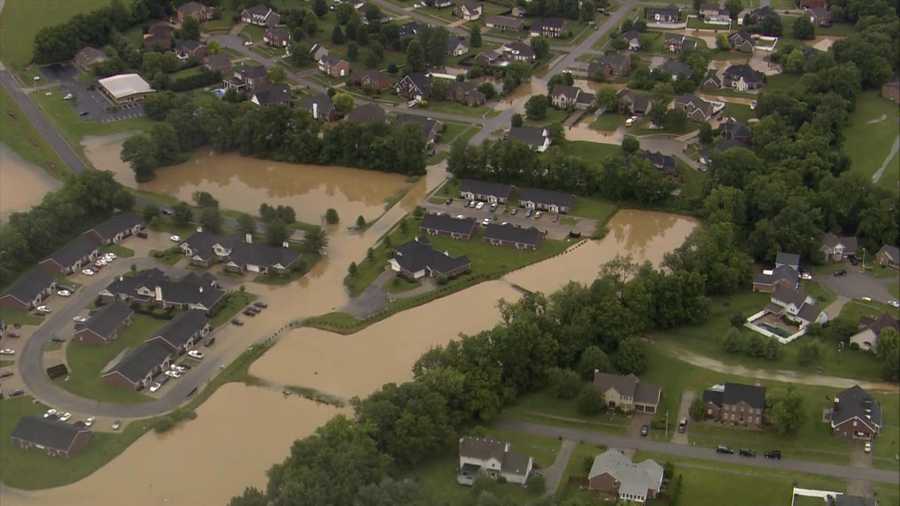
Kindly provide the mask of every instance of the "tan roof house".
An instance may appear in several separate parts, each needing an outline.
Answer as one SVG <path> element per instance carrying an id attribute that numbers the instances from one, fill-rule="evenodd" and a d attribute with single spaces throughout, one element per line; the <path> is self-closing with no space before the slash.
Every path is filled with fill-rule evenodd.
<path id="1" fill-rule="evenodd" d="M 595 371 L 593 382 L 594 386 L 603 394 L 606 405 L 611 408 L 616 408 L 623 411 L 653 414 L 656 413 L 661 397 L 661 390 L 659 386 L 653 384 L 641 382 L 639 378 L 632 374 L 624 375 L 609 374 Z"/>

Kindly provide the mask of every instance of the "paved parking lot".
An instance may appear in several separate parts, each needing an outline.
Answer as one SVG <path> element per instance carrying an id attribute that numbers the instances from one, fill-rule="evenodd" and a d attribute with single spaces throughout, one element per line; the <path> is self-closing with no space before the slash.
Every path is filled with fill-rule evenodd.
<path id="1" fill-rule="evenodd" d="M 61 86 L 58 92 L 64 96 L 70 92 L 74 97 L 69 101 L 82 119 L 105 123 L 142 117 L 144 113 L 142 104 L 127 104 L 114 111 L 108 109 L 113 105 L 98 89 L 94 89 L 78 80 L 78 71 L 71 64 L 55 64 L 40 68 L 40 72 L 43 79 L 49 83 L 57 83 Z"/>
<path id="2" fill-rule="evenodd" d="M 588 238 L 595 232 L 596 220 L 564 215 L 554 215 L 544 212 L 540 218 L 527 217 L 525 208 L 509 208 L 504 205 L 498 206 L 495 212 L 491 212 L 490 206 L 487 204 L 481 209 L 466 207 L 467 202 L 460 199 L 454 199 L 450 205 L 443 205 L 426 202 L 422 205 L 429 212 L 437 212 L 449 214 L 455 216 L 461 215 L 468 218 L 473 218 L 480 222 L 486 218 L 497 223 L 507 222 L 520 227 L 529 227 L 533 226 L 546 233 L 548 238 L 555 239 L 565 239 L 571 230 Z M 516 209 L 516 214 L 511 214 L 514 209 Z M 575 220 L 573 224 L 570 220 Z"/>
<path id="3" fill-rule="evenodd" d="M 832 290 L 837 294 L 852 299 L 858 299 L 864 297 L 869 297 L 878 302 L 886 303 L 894 298 L 888 288 L 894 278 L 878 278 L 866 273 L 861 272 L 859 268 L 847 263 L 845 267 L 847 274 L 842 276 L 835 276 L 831 274 L 823 274 L 816 277 L 816 281 Z"/>

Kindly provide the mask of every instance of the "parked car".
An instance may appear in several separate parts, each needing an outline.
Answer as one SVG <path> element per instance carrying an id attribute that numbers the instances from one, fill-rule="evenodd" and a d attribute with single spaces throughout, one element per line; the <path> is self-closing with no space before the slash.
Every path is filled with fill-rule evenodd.
<path id="1" fill-rule="evenodd" d="M 813 278 L 812 274 L 804 272 L 805 273 L 801 273 L 801 279 L 806 280 L 812 280 Z"/>
<path id="2" fill-rule="evenodd" d="M 488 218 L 484 218 L 482 221 L 482 225 L 485 226 L 487 226 L 490 222 L 491 220 Z"/>
<path id="3" fill-rule="evenodd" d="M 451 205 L 453 203 L 454 199 L 450 198 L 448 198 L 445 204 L 446 205 Z"/>
<path id="4" fill-rule="evenodd" d="M 23 395 L 25 393 L 23 389 L 17 389 L 15 390 L 9 394 L 9 397 L 15 397 Z"/>
<path id="5" fill-rule="evenodd" d="M 464 215 L 460 214 L 456 216 L 456 219 L 464 219 L 465 217 Z"/>
<path id="6" fill-rule="evenodd" d="M 719 445 L 716 449 L 716 453 L 733 455 L 734 451 L 728 447 L 723 445 Z"/>
<path id="7" fill-rule="evenodd" d="M 62 289 L 64 290 L 58 290 L 56 294 L 62 297 L 67 297 L 71 296 L 72 293 L 68 290 Z"/>
<path id="8" fill-rule="evenodd" d="M 65 422 L 72 418 L 72 414 L 69 412 L 64 412 L 59 418 L 59 420 Z"/>
<path id="9" fill-rule="evenodd" d="M 528 209 L 526 212 L 526 217 L 529 218 L 532 216 L 533 212 L 533 210 L 532 209 Z"/>
<path id="10" fill-rule="evenodd" d="M 777 450 L 772 450 L 765 452 L 764 457 L 768 459 L 780 460 L 781 458 L 781 451 L 776 449 Z"/>
<path id="11" fill-rule="evenodd" d="M 679 424 L 678 431 L 680 433 L 685 433 L 686 431 L 687 426 L 688 422 L 687 418 L 683 418 Z"/>
<path id="12" fill-rule="evenodd" d="M 266 303 L 259 301 L 258 301 L 254 303 L 253 306 L 264 309 L 268 308 L 268 306 Z"/>
<path id="13" fill-rule="evenodd" d="M 231 320 L 231 323 L 236 326 L 243 326 L 244 324 L 242 321 L 236 318 L 235 318 Z"/>
<path id="14" fill-rule="evenodd" d="M 179 235 L 171 235 L 169 239 L 170 239 L 171 242 L 180 242 L 180 238 L 181 239 Z"/>
<path id="15" fill-rule="evenodd" d="M 177 372 L 184 373 L 187 369 L 181 365 L 177 364 L 171 364 L 170 369 Z"/>
<path id="16" fill-rule="evenodd" d="M 73 317 L 73 321 L 77 322 L 78 323 L 84 323 L 89 319 L 85 316 L 81 315 L 77 315 Z"/>
<path id="17" fill-rule="evenodd" d="M 58 412 L 55 408 L 50 408 L 44 413 L 43 418 L 56 417 L 56 416 Z"/>
<path id="18" fill-rule="evenodd" d="M 0 349 L 0 355 L 15 355 L 15 350 L 14 350 L 10 348 L 2 348 L 4 349 Z"/>
<path id="19" fill-rule="evenodd" d="M 95 275 L 95 271 L 94 270 L 89 268 L 86 268 L 81 271 L 82 273 L 83 274 L 87 276 L 93 276 Z"/>
<path id="20" fill-rule="evenodd" d="M 254 317 L 255 317 L 257 313 L 249 308 L 243 311 L 243 314 L 247 316 Z"/>
<path id="21" fill-rule="evenodd" d="M 472 208 L 474 208 L 477 204 L 477 202 L 473 200 L 471 201 L 469 201 L 467 207 Z"/>
<path id="22" fill-rule="evenodd" d="M 542 211 L 537 211 L 534 216 L 534 219 L 539 219 L 543 215 Z"/>
<path id="23" fill-rule="evenodd" d="M 645 424 L 641 426 L 640 433 L 641 436 L 644 437 L 648 436 L 649 432 L 649 426 Z"/>
<path id="24" fill-rule="evenodd" d="M 900 301 L 893 299 L 888 302 L 888 306 L 889 305 L 895 308 L 900 308 Z"/>
<path id="25" fill-rule="evenodd" d="M 860 298 L 860 299 L 865 302 L 872 302 L 872 301 L 871 297 L 865 296 L 864 296 Z"/>
<path id="26" fill-rule="evenodd" d="M 151 392 L 156 392 L 163 386 L 159 383 L 157 382 L 153 382 L 149 388 L 150 393 Z"/>
<path id="27" fill-rule="evenodd" d="M 756 454 L 753 450 L 749 449 L 745 449 L 743 448 L 739 450 L 739 455 L 745 457 L 751 457 L 751 458 L 756 456 Z"/>
<path id="28" fill-rule="evenodd" d="M 211 347 L 215 344 L 216 340 L 215 336 L 210 338 L 203 344 L 207 347 Z"/>
<path id="29" fill-rule="evenodd" d="M 35 308 L 36 312 L 44 314 L 48 314 L 52 311 L 50 307 L 46 305 L 42 305 Z"/>
<path id="30" fill-rule="evenodd" d="M 867 441 L 864 445 L 864 452 L 867 453 L 871 453 L 872 449 L 872 445 L 871 442 Z"/>
<path id="31" fill-rule="evenodd" d="M 483 209 L 484 205 L 484 202 L 478 202 L 475 207 L 479 210 Z"/>
<path id="32" fill-rule="evenodd" d="M 191 350 L 187 353 L 189 357 L 199 360 L 204 358 L 204 354 L 198 350 Z"/>
<path id="33" fill-rule="evenodd" d="M 88 417 L 88 418 L 84 420 L 84 423 L 85 427 L 90 427 L 94 424 L 95 420 L 95 418 L 93 417 Z"/>
<path id="34" fill-rule="evenodd" d="M 838 277 L 843 276 L 847 274 L 847 271 L 844 269 L 840 269 L 842 270 L 835 271 L 833 274 L 833 276 Z"/>
<path id="35" fill-rule="evenodd" d="M 118 431 L 121 427 L 121 423 L 119 420 L 115 420 L 112 425 L 112 429 L 115 431 Z"/>
<path id="36" fill-rule="evenodd" d="M 13 376 L 15 374 L 11 371 L 5 371 L 1 373 L 0 374 L 0 379 L 1 379 Z"/>

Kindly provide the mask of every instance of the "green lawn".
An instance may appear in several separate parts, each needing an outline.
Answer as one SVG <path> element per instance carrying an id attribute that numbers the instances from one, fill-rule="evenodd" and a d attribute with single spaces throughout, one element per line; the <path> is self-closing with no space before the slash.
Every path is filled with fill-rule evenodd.
<path id="1" fill-rule="evenodd" d="M 620 127 L 624 125 L 625 118 L 622 114 L 606 113 L 601 115 L 598 119 L 591 124 L 592 129 L 608 132 L 617 130 Z"/>
<path id="2" fill-rule="evenodd" d="M 427 106 L 419 108 L 434 111 L 452 114 L 456 114 L 480 118 L 485 115 L 492 117 L 498 115 L 499 113 L 490 108 L 483 106 L 476 106 L 472 107 L 459 103 L 444 101 L 429 101 Z"/>
<path id="3" fill-rule="evenodd" d="M 111 0 L 6 0 L 0 19 L 0 60 L 17 68 L 21 68 L 30 63 L 32 58 L 33 40 L 35 36 L 41 28 L 58 24 L 66 21 L 77 14 L 82 14 L 109 4 Z"/>
<path id="4" fill-rule="evenodd" d="M 838 36 L 845 37 L 853 34 L 856 30 L 854 25 L 846 23 L 835 23 L 829 27 L 815 26 L 815 36 Z M 793 25 L 800 16 L 781 16 L 783 27 L 784 38 L 790 40 L 795 40 L 793 33 Z M 777 2 L 791 2 L 791 0 L 774 0 Z M 789 8 L 796 9 L 795 5 Z"/>
<path id="5" fill-rule="evenodd" d="M 551 107 L 547 109 L 546 115 L 543 119 L 537 120 L 527 119 L 526 117 L 525 124 L 527 126 L 548 126 L 557 123 L 562 123 L 569 115 L 572 111 L 558 109 Z"/>
<path id="6" fill-rule="evenodd" d="M 898 110 L 897 106 L 879 96 L 877 91 L 866 91 L 857 98 L 854 112 L 850 116 L 850 121 L 844 132 L 846 138 L 844 147 L 851 161 L 851 170 L 869 177 L 882 165 L 898 135 L 897 123 L 898 119 Z M 888 164 L 889 168 L 882 177 L 883 181 L 889 184 L 890 188 L 896 190 L 898 174 L 897 163 Z M 886 118 L 879 122 L 882 116 Z M 876 121 L 872 125 L 869 121 Z"/>
<path id="7" fill-rule="evenodd" d="M 595 416 L 588 416 L 578 413 L 574 399 L 560 399 L 547 389 L 522 396 L 512 405 L 504 409 L 502 417 L 550 425 L 556 425 L 623 434 L 628 426 L 629 418 L 610 412 L 603 413 Z"/>
<path id="8" fill-rule="evenodd" d="M 23 325 L 38 325 L 43 322 L 43 318 L 44 317 L 27 312 L 0 306 L 0 319 L 10 325 L 18 324 Z"/>
<path id="9" fill-rule="evenodd" d="M 597 220 L 601 223 L 605 223 L 619 208 L 613 203 L 606 200 L 594 198 L 580 197 L 576 197 L 575 205 L 570 214 L 575 216 L 593 219 Z"/>
<path id="10" fill-rule="evenodd" d="M 604 160 L 614 156 L 622 154 L 622 149 L 620 145 L 599 143 L 587 141 L 567 141 L 558 147 L 566 154 L 580 158 L 585 162 L 599 168 Z"/>
<path id="11" fill-rule="evenodd" d="M 106 245 L 100 248 L 101 253 L 105 253 L 110 252 L 115 254 L 119 258 L 126 258 L 133 257 L 135 253 L 132 249 L 116 244 L 112 244 L 110 245 Z"/>
<path id="12" fill-rule="evenodd" d="M 749 106 L 740 104 L 730 103 L 726 103 L 725 108 L 721 114 L 721 117 L 733 117 L 739 121 L 746 122 L 754 117 L 755 113 L 751 110 Z"/>
<path id="13" fill-rule="evenodd" d="M 480 128 L 477 126 L 465 124 L 448 122 L 440 136 L 440 142 L 444 144 L 452 144 L 458 140 L 468 144 L 469 139 L 478 132 Z"/>
<path id="14" fill-rule="evenodd" d="M 66 166 L 47 142 L 37 133 L 16 104 L 5 90 L 0 89 L 0 116 L 3 120 L 0 130 L 0 144 L 4 144 L 24 159 L 46 170 L 53 175 L 59 176 L 66 172 Z"/>
<path id="15" fill-rule="evenodd" d="M 386 289 L 388 292 L 396 294 L 406 292 L 412 290 L 421 286 L 421 283 L 414 281 L 410 281 L 402 277 L 395 277 L 391 282 L 386 285 Z"/>
<path id="16" fill-rule="evenodd" d="M 257 295 L 244 291 L 237 290 L 227 294 L 225 300 L 222 302 L 214 316 L 209 321 L 214 328 L 226 323 L 257 298 Z"/>
<path id="17" fill-rule="evenodd" d="M 100 401 L 122 403 L 135 403 L 147 401 L 149 397 L 135 391 L 106 383 L 101 380 L 100 373 L 106 366 L 124 350 L 129 348 L 133 349 L 141 344 L 169 321 L 140 314 L 134 314 L 132 324 L 121 330 L 118 339 L 106 344 L 84 344 L 71 339 L 66 348 L 66 359 L 69 369 L 68 381 L 58 380 L 58 385 L 75 394 Z"/>
<path id="18" fill-rule="evenodd" d="M 7 367 L 13 365 L 15 362 L 11 360 L 0 360 L 0 368 Z"/>
<path id="19" fill-rule="evenodd" d="M 782 73 L 774 76 L 767 77 L 766 84 L 762 91 L 781 91 L 786 92 L 792 89 L 795 89 L 802 76 L 793 74 Z"/>

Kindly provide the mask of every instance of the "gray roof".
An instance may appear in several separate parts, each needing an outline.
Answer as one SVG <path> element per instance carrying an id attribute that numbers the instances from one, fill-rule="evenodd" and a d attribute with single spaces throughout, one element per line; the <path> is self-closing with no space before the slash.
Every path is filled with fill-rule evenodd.
<path id="1" fill-rule="evenodd" d="M 419 127 L 426 142 L 432 142 L 436 138 L 439 120 L 429 117 L 407 114 L 397 114 L 395 120 L 396 124 L 407 124 L 414 125 Z"/>
<path id="2" fill-rule="evenodd" d="M 261 106 L 264 105 L 283 105 L 289 103 L 291 100 L 291 91 L 289 86 L 285 84 L 270 84 L 265 86 L 259 87 L 254 91 L 254 96 Z"/>
<path id="3" fill-rule="evenodd" d="M 115 302 L 101 308 L 88 319 L 84 324 L 84 328 L 92 331 L 100 336 L 107 338 L 111 336 L 134 312 L 128 305 L 122 302 Z"/>
<path id="4" fill-rule="evenodd" d="M 265 78 L 267 75 L 267 70 L 265 66 L 261 65 L 256 65 L 242 64 L 237 68 L 235 69 L 235 73 L 241 76 L 242 79 L 252 79 Z"/>
<path id="5" fill-rule="evenodd" d="M 311 114 L 313 109 L 313 104 L 317 104 L 317 111 L 321 118 L 323 116 L 328 117 L 335 109 L 333 102 L 326 92 L 318 95 L 307 97 L 301 102 L 301 106 Z"/>
<path id="6" fill-rule="evenodd" d="M 533 24 L 533 29 L 544 29 L 544 28 L 560 30 L 564 28 L 566 23 L 563 18 L 555 17 L 545 18 L 536 20 Z"/>
<path id="7" fill-rule="evenodd" d="M 718 129 L 721 136 L 726 139 L 737 140 L 749 140 L 752 135 L 752 131 L 746 124 L 732 117 L 728 117 L 722 122 L 721 122 Z"/>
<path id="8" fill-rule="evenodd" d="M 131 229 L 136 226 L 143 226 L 144 222 L 143 218 L 134 213 L 128 212 L 118 214 L 95 226 L 89 230 L 94 232 L 100 236 L 103 240 L 107 240 L 111 239 L 117 234 Z"/>
<path id="9" fill-rule="evenodd" d="M 410 81 L 414 84 L 415 88 L 422 92 L 424 96 L 430 94 L 432 83 L 432 78 L 430 74 L 420 73 L 409 73 L 402 79 Z"/>
<path id="10" fill-rule="evenodd" d="M 231 65 L 231 62 L 227 54 L 223 53 L 218 53 L 216 54 L 208 55 L 205 60 L 205 64 L 211 69 L 215 71 L 223 71 L 229 69 Z"/>
<path id="11" fill-rule="evenodd" d="M 885 253 L 894 263 L 900 262 L 900 250 L 897 246 L 889 245 L 885 245 L 879 250 L 878 254 Z"/>
<path id="12" fill-rule="evenodd" d="M 429 213 L 424 216 L 420 227 L 426 229 L 437 230 L 450 233 L 470 235 L 476 229 L 476 222 L 471 218 L 466 218 L 458 219 L 446 214 L 441 214 Z"/>
<path id="13" fill-rule="evenodd" d="M 658 67 L 659 70 L 668 74 L 677 76 L 680 78 L 690 78 L 693 73 L 692 67 L 682 62 L 675 60 L 668 60 Z"/>
<path id="14" fill-rule="evenodd" d="M 830 248 L 833 248 L 840 244 L 844 246 L 845 254 L 850 254 L 855 253 L 858 247 L 858 242 L 856 237 L 850 236 L 838 236 L 832 233 L 827 233 L 823 235 L 822 242 L 823 246 Z"/>
<path id="15" fill-rule="evenodd" d="M 538 146 L 543 145 L 546 137 L 544 128 L 536 127 L 512 127 L 509 133 L 509 137 L 524 143 L 530 146 Z"/>
<path id="16" fill-rule="evenodd" d="M 509 443 L 495 440 L 488 438 L 479 438 L 466 436 L 459 439 L 459 456 L 482 460 L 495 459 L 501 463 L 501 472 L 506 473 L 520 475 L 524 475 L 527 471 L 528 465 L 531 460 L 529 456 L 512 451 Z"/>
<path id="17" fill-rule="evenodd" d="M 880 404 L 873 399 L 871 395 L 859 386 L 856 385 L 837 394 L 836 399 L 837 410 L 832 412 L 832 425 L 834 426 L 852 419 L 856 418 L 865 423 L 872 424 L 878 429 L 882 424 L 882 413 Z M 870 413 L 865 412 L 868 409 Z M 867 418 L 867 415 L 872 418 Z"/>
<path id="18" fill-rule="evenodd" d="M 184 346 L 190 338 L 198 333 L 209 321 L 204 312 L 196 310 L 190 310 L 179 314 L 155 333 L 150 339 L 160 338 L 175 350 Z"/>
<path id="19" fill-rule="evenodd" d="M 470 179 L 460 179 L 460 192 L 470 192 L 475 194 L 490 195 L 505 199 L 508 198 L 512 191 L 512 186 L 507 184 L 482 181 Z"/>
<path id="20" fill-rule="evenodd" d="M 10 436 L 56 450 L 68 451 L 74 442 L 77 435 L 81 433 L 91 433 L 87 428 L 81 428 L 58 420 L 36 416 L 26 416 L 19 419 Z"/>
<path id="21" fill-rule="evenodd" d="M 617 94 L 620 100 L 626 100 L 632 103 L 635 110 L 644 111 L 648 110 L 650 108 L 651 102 L 649 95 L 638 93 L 633 90 L 626 88 L 622 88 Z"/>
<path id="22" fill-rule="evenodd" d="M 871 329 L 876 335 L 880 335 L 882 331 L 888 328 L 892 328 L 900 332 L 900 320 L 888 314 L 882 314 L 876 318 L 876 317 L 863 316 L 860 320 L 859 325 L 861 329 Z"/>
<path id="23" fill-rule="evenodd" d="M 132 276 L 121 276 L 112 282 L 106 290 L 114 295 L 123 295 L 133 297 L 138 297 L 137 289 L 144 288 L 153 291 L 158 287 L 161 291 L 163 300 L 170 303 L 178 304 L 201 305 L 207 308 L 213 308 L 224 296 L 224 292 L 217 287 L 215 277 L 208 273 L 198 274 L 190 273 L 178 280 L 172 280 L 161 271 L 156 269 L 141 271 Z"/>
<path id="24" fill-rule="evenodd" d="M 622 33 L 622 37 L 627 41 L 636 40 L 639 42 L 640 38 L 640 33 L 636 31 L 633 30 Z"/>
<path id="25" fill-rule="evenodd" d="M 752 38 L 751 34 L 747 32 L 742 30 L 743 31 L 732 32 L 728 37 L 729 41 L 733 44 L 742 43 L 743 41 L 747 41 L 752 43 Z"/>
<path id="26" fill-rule="evenodd" d="M 386 113 L 380 106 L 374 103 L 366 103 L 352 110 L 347 117 L 347 121 L 355 123 L 384 123 L 386 119 Z"/>
<path id="27" fill-rule="evenodd" d="M 519 194 L 521 201 L 530 201 L 539 203 L 552 204 L 570 208 L 574 206 L 575 197 L 571 194 L 549 190 L 530 188 L 521 188 Z"/>
<path id="28" fill-rule="evenodd" d="M 792 267 L 788 265 L 781 265 L 771 270 L 772 274 L 761 273 L 754 277 L 754 283 L 769 284 L 774 284 L 780 281 L 785 281 L 792 287 L 796 287 L 799 280 L 799 273 Z"/>
<path id="29" fill-rule="evenodd" d="M 452 51 L 456 49 L 460 46 L 467 47 L 466 41 L 463 37 L 453 36 L 449 36 L 447 39 L 447 50 Z"/>
<path id="30" fill-rule="evenodd" d="M 191 14 L 197 12 L 207 7 L 202 4 L 195 1 L 190 1 L 184 4 L 183 4 L 177 8 L 177 11 L 186 14 Z"/>
<path id="31" fill-rule="evenodd" d="M 414 240 L 396 248 L 393 257 L 403 270 L 411 272 L 418 272 L 426 268 L 438 274 L 446 274 L 471 264 L 467 256 L 453 257 L 434 249 L 424 240 Z"/>
<path id="32" fill-rule="evenodd" d="M 34 300 L 36 296 L 48 288 L 55 281 L 55 277 L 42 268 L 36 267 L 22 274 L 4 293 L 4 295 L 9 295 L 27 304 Z"/>
<path id="33" fill-rule="evenodd" d="M 792 303 L 796 306 L 799 307 L 804 304 L 807 296 L 806 292 L 801 288 L 796 288 L 779 284 L 773 293 L 772 298 L 773 298 L 786 303 Z"/>
<path id="34" fill-rule="evenodd" d="M 794 267 L 798 267 L 800 263 L 800 255 L 791 253 L 781 252 L 781 251 L 777 253 L 775 261 L 776 265 L 785 265 Z"/>
<path id="35" fill-rule="evenodd" d="M 612 476 L 619 484 L 618 491 L 619 495 L 636 496 L 646 496 L 649 490 L 654 490 L 658 491 L 661 487 L 663 476 L 663 468 L 657 463 L 650 459 L 635 463 L 619 449 L 610 449 L 595 457 L 588 475 L 589 479 L 605 474 Z"/>
<path id="36" fill-rule="evenodd" d="M 183 51 L 191 52 L 204 45 L 200 42 L 196 40 L 186 39 L 188 40 L 178 40 L 175 45 L 176 49 Z"/>
<path id="37" fill-rule="evenodd" d="M 797 316 L 808 322 L 815 322 L 822 310 L 818 304 L 812 303 L 814 304 L 804 304 L 801 306 Z"/>
<path id="38" fill-rule="evenodd" d="M 569 100 L 575 100 L 580 92 L 580 88 L 574 86 L 562 85 L 558 84 L 553 87 L 551 92 L 551 96 L 562 96 Z"/>
<path id="39" fill-rule="evenodd" d="M 765 388 L 760 386 L 732 383 L 725 383 L 725 387 L 722 400 L 723 404 L 732 405 L 743 402 L 755 409 L 764 409 L 765 405 Z"/>
<path id="40" fill-rule="evenodd" d="M 534 51 L 532 47 L 528 44 L 518 40 L 514 41 L 505 43 L 503 47 L 515 52 L 522 56 L 529 58 L 534 58 Z"/>
<path id="41" fill-rule="evenodd" d="M 656 168 L 670 175 L 677 175 L 677 164 L 674 157 L 657 152 L 653 152 L 644 150 L 641 150 L 638 154 L 639 157 L 651 163 Z"/>
<path id="42" fill-rule="evenodd" d="M 486 228 L 484 235 L 485 239 L 492 239 L 531 245 L 535 246 L 539 245 L 543 238 L 543 233 L 534 227 L 523 228 L 508 224 L 506 225 L 491 223 Z"/>
<path id="43" fill-rule="evenodd" d="M 874 498 L 857 496 L 844 494 L 841 494 L 834 497 L 829 496 L 827 506 L 877 506 L 877 502 Z"/>
<path id="44" fill-rule="evenodd" d="M 665 15 L 678 16 L 681 10 L 676 6 L 671 4 L 667 6 L 655 6 L 646 7 L 646 12 L 648 16 L 650 16 L 656 13 Z"/>
<path id="45" fill-rule="evenodd" d="M 697 109 L 700 109 L 707 116 L 711 115 L 713 111 L 713 107 L 712 104 L 693 94 L 678 95 L 675 100 L 676 104 L 683 106 L 690 105 Z"/>
<path id="46" fill-rule="evenodd" d="M 622 68 L 630 62 L 630 55 L 626 53 L 607 53 L 599 58 L 597 62 L 603 65 L 609 65 L 616 68 Z"/>
<path id="47" fill-rule="evenodd" d="M 258 4 L 244 9 L 244 12 L 253 15 L 261 16 L 265 16 L 271 9 L 263 4 Z"/>
<path id="48" fill-rule="evenodd" d="M 593 382 L 594 386 L 602 392 L 610 389 L 614 389 L 622 395 L 628 396 L 639 402 L 646 403 L 655 403 L 659 401 L 661 394 L 661 390 L 659 386 L 649 383 L 642 383 L 638 377 L 632 374 L 623 375 L 595 372 Z"/>
<path id="49" fill-rule="evenodd" d="M 757 71 L 748 65 L 744 64 L 730 65 L 724 72 L 723 77 L 730 80 L 738 80 L 742 78 L 746 83 L 759 83 L 765 81 L 765 75 L 761 72 Z"/>
<path id="50" fill-rule="evenodd" d="M 521 30 L 524 26 L 524 22 L 520 19 L 508 16 L 504 16 L 488 16 L 486 19 L 486 23 L 488 24 L 504 26 L 517 30 Z"/>
<path id="51" fill-rule="evenodd" d="M 47 259 L 53 260 L 64 267 L 68 267 L 72 265 L 76 262 L 86 257 L 99 248 L 100 243 L 93 235 L 82 234 L 70 241 L 50 255 Z"/>
<path id="52" fill-rule="evenodd" d="M 172 356 L 173 352 L 167 345 L 159 341 L 146 342 L 135 348 L 123 356 L 121 360 L 110 369 L 105 375 L 116 373 L 120 374 L 132 382 L 135 383 L 143 379 L 152 371 L 163 363 L 168 358 Z"/>

